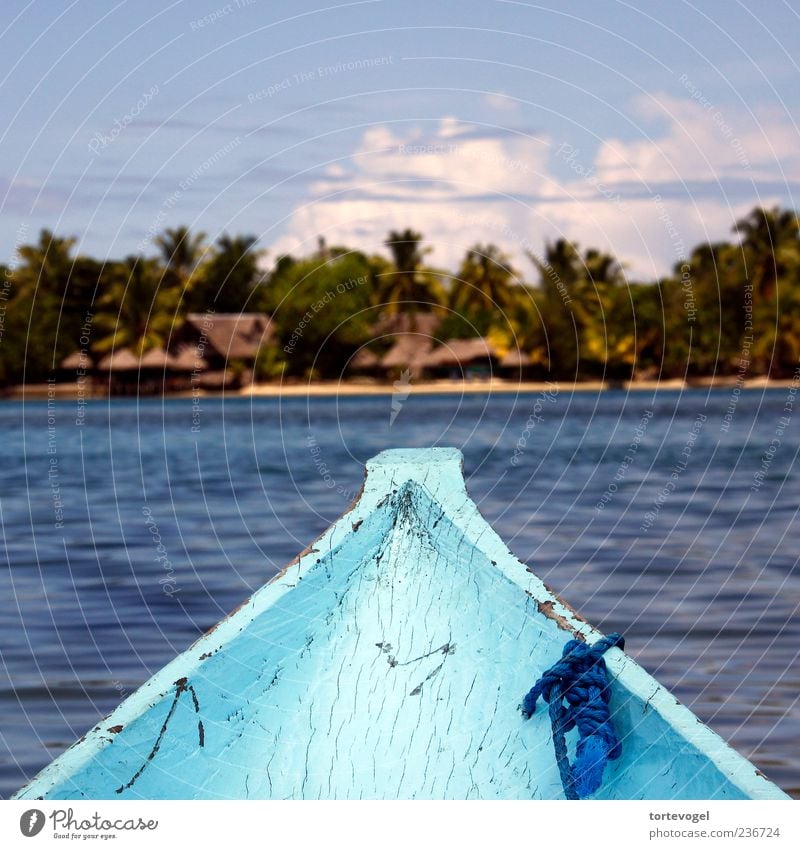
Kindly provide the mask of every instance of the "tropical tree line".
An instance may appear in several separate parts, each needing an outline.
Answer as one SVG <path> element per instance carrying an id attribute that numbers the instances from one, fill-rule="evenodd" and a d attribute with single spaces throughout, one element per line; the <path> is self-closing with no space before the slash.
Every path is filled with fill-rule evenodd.
<path id="1" fill-rule="evenodd" d="M 430 312 L 438 318 L 437 339 L 487 337 L 498 352 L 518 351 L 530 377 L 576 378 L 694 377 L 714 374 L 783 377 L 792 375 L 800 362 L 800 223 L 794 210 L 756 208 L 736 225 L 730 240 L 699 245 L 670 274 L 657 281 L 630 281 L 624 263 L 610 254 L 561 239 L 546 244 L 540 256 L 528 252 L 525 269 L 518 269 L 496 244 L 474 244 L 454 271 L 431 266 L 423 234 L 409 228 L 387 234 L 384 256 L 323 242 L 306 256 L 279 256 L 271 263 L 253 235 L 224 235 L 210 244 L 205 234 L 182 227 L 165 230 L 155 241 L 154 255 L 103 261 L 75 252 L 75 241 L 43 230 L 35 244 L 21 246 L 13 267 L 0 267 L 0 386 L 42 381 L 88 338 L 88 353 L 95 359 L 124 346 L 139 355 L 156 346 L 166 347 L 189 313 L 268 312 L 272 317 L 273 342 L 263 348 L 257 364 L 258 377 L 334 377 L 346 372 L 366 345 L 378 356 L 392 344 L 392 320 L 404 315 L 404 328 L 413 330 L 416 317 Z"/>

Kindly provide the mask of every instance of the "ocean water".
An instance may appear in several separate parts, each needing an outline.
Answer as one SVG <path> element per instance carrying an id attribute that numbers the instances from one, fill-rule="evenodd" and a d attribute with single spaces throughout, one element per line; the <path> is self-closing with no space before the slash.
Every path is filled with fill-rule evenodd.
<path id="1" fill-rule="evenodd" d="M 792 390 L 568 393 L 555 387 L 547 394 L 343 397 L 116 401 L 0 404 L 3 461 L 0 513 L 3 554 L 0 594 L 0 796 L 7 797 L 155 672 L 262 584 L 339 516 L 359 490 L 365 460 L 386 447 L 452 445 L 463 449 L 469 489 L 482 511 L 515 553 L 595 626 L 625 633 L 628 651 L 698 715 L 785 790 L 800 795 L 800 639 L 798 546 L 800 403 Z"/>

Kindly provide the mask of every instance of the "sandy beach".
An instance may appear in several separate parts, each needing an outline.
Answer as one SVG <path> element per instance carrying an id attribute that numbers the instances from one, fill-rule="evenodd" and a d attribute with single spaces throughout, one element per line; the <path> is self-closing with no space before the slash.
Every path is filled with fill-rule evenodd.
<path id="1" fill-rule="evenodd" d="M 756 378 L 741 380 L 734 376 L 694 378 L 690 380 L 673 379 L 612 382 L 606 381 L 557 382 L 535 381 L 520 382 L 501 380 L 454 381 L 450 380 L 426 381 L 399 384 L 353 381 L 262 383 L 224 392 L 208 391 L 169 393 L 167 397 L 299 397 L 365 396 L 396 395 L 529 394 L 556 389 L 562 393 L 611 391 L 648 392 L 663 390 L 738 388 L 743 391 L 786 388 L 798 384 L 791 379 Z M 85 386 L 79 391 L 78 383 L 59 383 L 54 385 L 38 384 L 14 387 L 6 393 L 5 400 L 39 400 L 52 397 L 58 400 L 95 399 L 108 397 L 99 388 L 87 394 Z M 145 395 L 141 398 L 151 398 L 160 396 Z"/>

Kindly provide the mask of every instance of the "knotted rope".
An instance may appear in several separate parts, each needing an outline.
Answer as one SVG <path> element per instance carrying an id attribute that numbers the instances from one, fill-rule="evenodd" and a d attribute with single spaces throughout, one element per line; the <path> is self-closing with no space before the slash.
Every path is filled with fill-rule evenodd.
<path id="1" fill-rule="evenodd" d="M 537 701 L 540 696 L 548 703 L 553 735 L 554 748 L 566 799 L 581 799 L 592 795 L 600 786 L 607 761 L 619 758 L 621 751 L 621 743 L 613 726 L 609 709 L 610 692 L 603 655 L 611 647 L 624 648 L 624 638 L 615 632 L 590 645 L 573 639 L 565 644 L 561 659 L 545 672 L 524 698 L 520 709 L 527 720 L 534 714 Z M 564 735 L 576 726 L 579 734 L 574 764 L 570 765 Z"/>

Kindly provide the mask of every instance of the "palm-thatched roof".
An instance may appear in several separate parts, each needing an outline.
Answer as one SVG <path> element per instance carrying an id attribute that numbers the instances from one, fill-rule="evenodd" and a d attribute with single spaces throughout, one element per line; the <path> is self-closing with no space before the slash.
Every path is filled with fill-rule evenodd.
<path id="1" fill-rule="evenodd" d="M 205 345 L 213 350 L 216 354 L 225 359 L 255 359 L 261 346 L 274 340 L 271 324 L 271 319 L 267 314 L 259 313 L 219 314 L 212 313 L 204 314 L 194 313 L 187 316 L 186 323 L 199 336 L 206 336 Z"/>
<path id="2" fill-rule="evenodd" d="M 88 353 L 81 351 L 75 351 L 61 361 L 60 368 L 66 370 L 76 370 L 80 368 L 88 367 L 92 365 L 92 360 Z"/>
<path id="3" fill-rule="evenodd" d="M 414 333 L 405 333 L 398 335 L 392 347 L 381 360 L 381 365 L 385 368 L 401 368 L 422 365 L 433 345 L 433 341 L 426 335 Z"/>
<path id="4" fill-rule="evenodd" d="M 531 365 L 531 358 L 530 354 L 523 353 L 517 348 L 513 348 L 506 353 L 500 360 L 499 365 L 505 368 L 521 368 Z"/>
<path id="5" fill-rule="evenodd" d="M 352 358 L 349 364 L 351 368 L 358 369 L 370 369 L 378 367 L 381 363 L 381 357 L 376 354 L 367 348 L 361 348 Z"/>
<path id="6" fill-rule="evenodd" d="M 493 345 L 486 339 L 481 337 L 469 339 L 451 339 L 444 342 L 424 357 L 422 365 L 426 367 L 436 367 L 465 366 L 475 362 L 496 358 L 496 354 Z"/>
<path id="7" fill-rule="evenodd" d="M 196 370 L 200 371 L 208 368 L 208 361 L 200 355 L 197 345 L 185 344 L 176 348 L 170 352 L 171 368 L 176 371 L 190 372 Z"/>
<path id="8" fill-rule="evenodd" d="M 154 347 L 147 351 L 140 359 L 140 365 L 142 369 L 173 369 L 173 359 L 162 347 Z"/>
<path id="9" fill-rule="evenodd" d="M 140 360 L 127 348 L 120 348 L 113 351 L 102 358 L 98 364 L 99 371 L 116 372 L 123 372 L 138 371 L 140 367 Z"/>

